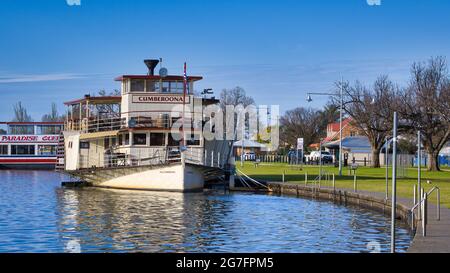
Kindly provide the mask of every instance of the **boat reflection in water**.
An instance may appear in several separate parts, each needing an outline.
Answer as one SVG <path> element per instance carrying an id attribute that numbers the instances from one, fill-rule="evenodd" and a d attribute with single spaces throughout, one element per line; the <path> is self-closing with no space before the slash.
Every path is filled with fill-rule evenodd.
<path id="1" fill-rule="evenodd" d="M 218 202 L 217 200 L 205 198 L 209 194 L 188 193 L 132 191 L 120 190 L 85 188 L 87 189 L 58 189 L 59 217 L 59 232 L 66 243 L 66 250 L 79 250 L 84 252 L 97 251 L 128 251 L 153 252 L 206 251 L 214 246 L 216 238 L 207 231 L 226 229 L 226 227 L 220 225 L 225 223 L 224 219 L 231 210 L 228 202 Z"/>

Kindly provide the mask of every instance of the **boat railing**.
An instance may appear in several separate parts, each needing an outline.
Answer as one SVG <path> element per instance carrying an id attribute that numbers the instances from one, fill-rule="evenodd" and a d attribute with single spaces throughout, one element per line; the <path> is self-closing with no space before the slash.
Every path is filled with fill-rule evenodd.
<path id="1" fill-rule="evenodd" d="M 81 120 L 68 120 L 65 125 L 65 130 L 70 131 L 79 131 L 85 133 L 91 133 L 108 131 L 112 131 L 129 128 L 140 128 L 163 129 L 170 129 L 177 122 L 179 122 L 179 118 L 171 117 L 167 114 L 163 115 L 143 115 L 126 118 L 122 118 L 118 116 L 102 117 L 85 118 Z M 187 118 L 184 124 L 185 128 L 192 128 L 196 129 L 201 128 L 202 125 Z M 178 124 L 181 128 L 182 123 Z"/>
<path id="2" fill-rule="evenodd" d="M 140 148 L 128 150 L 126 153 L 120 151 L 120 149 L 112 148 L 103 154 L 98 153 L 96 154 L 80 155 L 79 160 L 78 169 L 84 169 L 103 168 L 147 166 L 176 163 L 182 162 L 182 155 L 178 148 L 169 148 L 145 149 Z M 219 152 L 216 152 L 209 154 L 207 159 L 205 160 L 206 155 L 202 147 L 189 147 L 184 153 L 185 162 L 192 164 L 209 166 L 214 167 L 223 167 L 226 161 L 222 159 Z"/>
<path id="3" fill-rule="evenodd" d="M 204 155 L 203 148 L 198 148 L 190 147 L 184 152 L 185 154 L 185 158 L 186 162 L 194 164 L 200 165 L 204 164 Z"/>
<path id="4" fill-rule="evenodd" d="M 108 168 L 121 167 L 129 167 L 146 166 L 159 165 L 169 163 L 173 163 L 176 161 L 175 158 L 169 158 L 168 156 L 167 149 L 163 148 L 154 150 L 138 149 L 135 151 L 131 151 L 127 153 L 122 153 L 119 151 L 114 151 L 112 150 L 106 153 L 102 154 L 98 153 L 99 154 L 80 155 L 79 160 L 78 169 Z"/>

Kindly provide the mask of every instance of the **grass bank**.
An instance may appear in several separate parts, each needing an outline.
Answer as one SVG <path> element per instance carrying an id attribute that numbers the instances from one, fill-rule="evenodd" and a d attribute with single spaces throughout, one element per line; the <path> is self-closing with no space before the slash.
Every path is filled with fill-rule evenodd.
<path id="1" fill-rule="evenodd" d="M 281 182 L 283 172 L 285 172 L 285 182 L 296 183 L 304 183 L 305 179 L 305 173 L 307 173 L 310 182 L 319 174 L 319 166 L 304 166 L 300 169 L 283 163 L 262 163 L 257 167 L 251 162 L 246 162 L 242 168 L 237 161 L 237 168 L 246 174 L 258 180 Z M 422 168 L 422 185 L 427 191 L 434 186 L 438 186 L 441 190 L 441 204 L 450 209 L 450 168 L 444 167 L 442 172 L 429 172 Z M 359 167 L 357 171 L 358 185 L 358 190 L 377 192 L 385 192 L 386 185 L 385 178 L 385 168 L 378 169 L 367 167 Z M 397 192 L 399 197 L 412 198 L 413 194 L 413 185 L 417 185 L 417 168 L 409 168 L 404 171 L 405 176 L 397 178 Z M 335 174 L 336 182 L 336 187 L 343 188 L 353 189 L 353 175 L 349 175 L 347 168 L 344 168 L 342 177 L 338 177 L 338 168 L 331 166 L 325 166 L 322 171 Z M 328 184 L 323 181 L 322 186 L 331 186 L 331 182 Z M 435 194 L 432 195 L 430 200 L 435 203 Z M 389 194 L 391 191 L 391 179 L 389 180 Z M 390 168 L 389 173 L 389 178 L 391 178 L 392 170 Z M 426 184 L 428 179 L 432 184 Z"/>

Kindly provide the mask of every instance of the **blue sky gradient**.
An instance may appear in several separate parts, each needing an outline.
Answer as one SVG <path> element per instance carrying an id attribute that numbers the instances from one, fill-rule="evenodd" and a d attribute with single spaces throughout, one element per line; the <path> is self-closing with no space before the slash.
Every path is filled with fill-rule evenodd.
<path id="1" fill-rule="evenodd" d="M 35 120 L 39 120 L 43 114 L 49 111 L 51 102 L 57 102 L 61 112 L 65 109 L 61 103 L 103 89 L 112 90 L 120 87 L 112 78 L 122 74 L 144 74 L 146 70 L 142 59 L 162 57 L 171 74 L 181 74 L 184 60 L 188 63 L 188 74 L 205 76 L 197 85 L 197 90 L 211 87 L 218 93 L 224 88 L 241 86 L 260 104 L 279 104 L 281 112 L 299 106 L 321 107 L 328 98 L 317 98 L 311 105 L 305 102 L 305 93 L 309 91 L 329 91 L 341 76 L 350 81 L 358 80 L 370 84 L 379 74 L 388 74 L 401 85 L 407 84 L 410 66 L 414 61 L 423 61 L 432 56 L 442 55 L 450 58 L 450 1 L 428 0 L 381 0 L 381 6 L 369 6 L 365 0 L 281 0 L 277 1 L 247 0 L 208 1 L 204 0 L 151 0 L 81 0 L 81 6 L 68 6 L 65 0 L 2 0 L 0 10 L 0 120 L 10 120 L 12 116 L 12 105 L 21 100 Z"/>

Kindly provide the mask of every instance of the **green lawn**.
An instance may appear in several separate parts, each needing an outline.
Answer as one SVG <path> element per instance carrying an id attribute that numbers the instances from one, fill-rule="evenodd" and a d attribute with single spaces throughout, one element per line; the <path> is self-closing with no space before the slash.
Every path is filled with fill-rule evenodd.
<path id="1" fill-rule="evenodd" d="M 319 173 L 319 166 L 303 166 L 303 169 L 293 168 L 289 165 L 281 163 L 262 163 L 256 168 L 253 162 L 246 162 L 242 168 L 240 162 L 236 162 L 237 168 L 246 174 L 258 180 L 273 181 L 282 181 L 282 172 L 286 172 L 285 178 L 287 182 L 298 183 L 304 183 L 305 179 L 305 172 L 307 172 L 310 183 Z M 427 191 L 434 186 L 438 186 L 441 190 L 441 203 L 450 209 L 450 168 L 444 167 L 442 172 L 429 172 L 422 168 L 422 185 Z M 386 185 L 385 178 L 385 168 L 376 169 L 367 167 L 360 167 L 357 171 L 358 183 L 358 190 L 377 192 L 385 192 Z M 417 168 L 409 168 L 405 170 L 406 176 L 397 178 L 397 192 L 399 197 L 413 198 L 413 185 L 417 185 Z M 338 177 L 338 168 L 330 166 L 323 167 L 323 172 L 334 173 L 336 178 L 336 188 L 348 188 L 353 189 L 353 176 L 348 174 L 348 169 L 344 168 L 343 173 L 343 177 Z M 431 202 L 435 202 L 436 194 L 431 195 Z M 322 186 L 331 186 L 331 183 L 322 182 Z M 391 180 L 389 180 L 389 193 L 391 190 Z M 389 170 L 389 176 L 390 178 L 393 170 Z M 427 179 L 433 184 L 426 184 Z"/>

